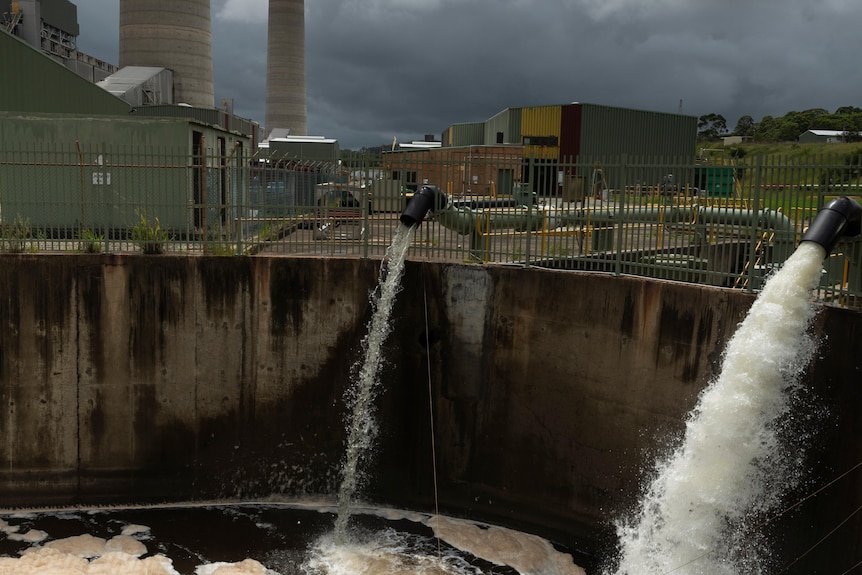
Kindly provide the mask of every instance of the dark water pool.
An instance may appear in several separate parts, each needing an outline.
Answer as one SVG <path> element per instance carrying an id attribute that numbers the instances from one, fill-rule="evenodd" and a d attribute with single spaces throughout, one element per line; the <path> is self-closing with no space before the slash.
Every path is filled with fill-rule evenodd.
<path id="1" fill-rule="evenodd" d="M 21 574 L 28 574 L 20 555 L 55 546 L 75 555 L 75 543 L 104 544 L 115 550 L 123 539 L 139 546 L 133 562 L 160 555 L 170 560 L 166 573 L 218 575 L 217 564 L 233 565 L 231 573 L 324 575 L 342 573 L 380 575 L 412 573 L 423 574 L 515 575 L 543 565 L 562 575 L 581 573 L 571 556 L 537 537 L 478 523 L 395 510 L 367 509 L 353 516 L 348 541 L 333 542 L 332 532 L 335 516 L 332 508 L 324 505 L 264 503 L 178 505 L 180 506 L 29 511 L 0 513 L 6 525 L 0 538 L 0 561 L 21 561 Z M 81 549 L 79 553 L 94 561 L 100 551 Z"/>

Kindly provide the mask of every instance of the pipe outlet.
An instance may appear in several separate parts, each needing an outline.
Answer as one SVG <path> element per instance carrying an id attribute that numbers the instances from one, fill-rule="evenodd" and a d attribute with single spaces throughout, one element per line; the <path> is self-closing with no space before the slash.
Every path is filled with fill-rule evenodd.
<path id="1" fill-rule="evenodd" d="M 411 199 L 410 198 L 405 209 L 400 217 L 400 221 L 407 226 L 417 226 L 422 223 L 427 214 L 440 208 L 447 204 L 448 198 L 437 186 L 429 185 L 424 185 L 415 192 Z"/>
<path id="2" fill-rule="evenodd" d="M 862 232 L 862 207 L 856 201 L 845 196 L 833 200 L 820 210 L 802 237 L 801 241 L 809 241 L 821 245 L 826 251 L 827 255 L 832 251 L 841 236 L 856 236 Z"/>

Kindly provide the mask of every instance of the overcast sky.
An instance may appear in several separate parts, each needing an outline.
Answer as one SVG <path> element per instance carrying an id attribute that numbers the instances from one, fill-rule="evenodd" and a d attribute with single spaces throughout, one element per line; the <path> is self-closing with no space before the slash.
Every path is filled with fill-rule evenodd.
<path id="1" fill-rule="evenodd" d="M 486 120 L 508 107 L 562 104 L 576 101 L 666 112 L 682 111 L 687 115 L 722 114 L 732 130 L 741 115 L 751 115 L 757 122 L 765 115 L 782 116 L 788 111 L 862 105 L 862 71 L 859 66 L 861 2 L 857 0 L 305 0 L 308 134 L 338 138 L 342 148 L 355 148 L 420 139 L 426 134 L 440 135 L 451 124 Z M 212 0 L 215 99 L 234 98 L 235 114 L 264 123 L 267 0 Z M 79 50 L 112 63 L 118 63 L 118 0 L 72 0 L 78 5 Z"/>

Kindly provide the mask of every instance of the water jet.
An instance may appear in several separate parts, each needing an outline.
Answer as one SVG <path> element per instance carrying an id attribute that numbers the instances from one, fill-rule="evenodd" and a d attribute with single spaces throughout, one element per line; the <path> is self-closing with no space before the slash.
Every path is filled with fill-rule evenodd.
<path id="1" fill-rule="evenodd" d="M 792 462 L 804 448 L 793 444 L 777 422 L 792 411 L 792 399 L 800 394 L 801 377 L 817 345 L 807 331 L 816 311 L 808 299 L 820 280 L 822 260 L 834 247 L 841 236 L 859 235 L 862 209 L 854 200 L 844 197 L 832 201 L 820 211 L 794 252 L 779 271 L 771 276 L 728 345 L 720 374 L 707 386 L 687 420 L 683 441 L 668 457 L 657 460 L 653 477 L 645 489 L 635 516 L 618 524 L 620 551 L 617 575 L 680 573 L 736 574 L 745 571 L 744 564 L 755 565 L 758 571 L 764 570 L 771 552 L 768 540 L 752 540 L 753 531 L 749 517 L 776 514 L 790 489 L 801 482 L 801 474 Z"/>

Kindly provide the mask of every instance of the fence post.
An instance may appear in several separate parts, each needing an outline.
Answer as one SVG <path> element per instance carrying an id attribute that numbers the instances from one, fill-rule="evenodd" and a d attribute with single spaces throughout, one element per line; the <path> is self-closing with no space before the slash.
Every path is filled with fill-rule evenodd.
<path id="1" fill-rule="evenodd" d="M 75 143 L 78 156 L 79 176 L 80 193 L 81 203 L 81 218 L 79 232 L 79 239 L 83 240 L 84 236 L 84 230 L 86 229 L 85 218 L 85 195 L 84 172 L 84 161 L 79 140 L 76 140 Z"/>
<path id="2" fill-rule="evenodd" d="M 749 241 L 747 275 L 745 290 L 749 292 L 754 291 L 754 280 L 756 272 L 758 232 L 759 222 L 759 218 L 752 220 Z M 753 211 L 759 211 L 759 205 L 762 172 L 763 154 L 758 154 L 755 163 L 755 174 L 753 191 L 752 208 Z"/>
<path id="3" fill-rule="evenodd" d="M 371 191 L 373 188 L 367 176 L 370 172 L 370 167 L 367 156 L 363 156 L 360 162 L 351 161 L 350 171 L 348 177 L 348 185 L 349 185 L 352 173 L 356 171 L 355 163 L 359 163 L 359 182 L 354 183 L 359 186 L 361 198 L 360 198 L 363 217 L 363 250 L 362 258 L 366 260 L 369 256 L 369 243 L 372 232 L 371 227 L 371 214 L 373 207 L 371 204 Z M 352 155 L 351 160 L 357 157 Z"/>
<path id="4" fill-rule="evenodd" d="M 617 171 L 617 181 L 616 192 L 617 199 L 616 214 L 618 217 L 616 236 L 617 235 L 615 250 L 615 259 L 614 274 L 619 277 L 622 273 L 622 256 L 624 236 L 624 210 L 625 206 L 624 202 L 627 177 L 627 154 L 622 154 L 619 159 L 619 167 Z"/>

